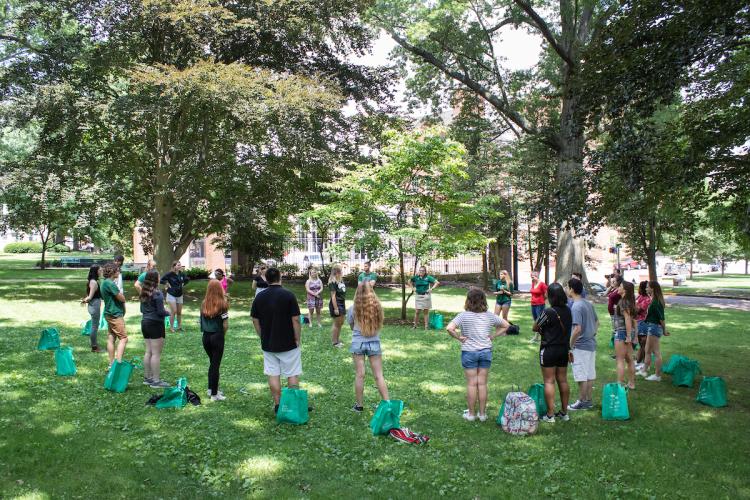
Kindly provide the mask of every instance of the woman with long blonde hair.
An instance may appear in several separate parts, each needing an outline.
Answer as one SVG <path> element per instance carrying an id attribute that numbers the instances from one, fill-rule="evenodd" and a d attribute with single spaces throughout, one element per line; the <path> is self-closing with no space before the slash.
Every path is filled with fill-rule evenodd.
<path id="1" fill-rule="evenodd" d="M 355 369 L 355 392 L 356 402 L 352 409 L 356 412 L 363 412 L 364 381 L 366 372 L 365 357 L 367 357 L 379 392 L 382 400 L 388 400 L 389 396 L 382 370 L 382 353 L 379 335 L 383 325 L 384 315 L 382 306 L 369 281 L 363 281 L 358 286 L 355 294 L 353 306 L 349 308 L 346 315 L 347 321 L 352 329 L 352 340 L 350 351 L 353 357 Z"/>
<path id="2" fill-rule="evenodd" d="M 225 335 L 228 329 L 228 305 L 223 288 L 218 280 L 212 279 L 208 284 L 205 297 L 201 305 L 200 314 L 200 324 L 203 335 L 202 342 L 209 359 L 208 380 L 208 393 L 212 401 L 221 401 L 226 399 L 223 393 L 218 390 L 219 382 L 219 370 L 224 351 Z"/>
<path id="3" fill-rule="evenodd" d="M 332 267 L 328 282 L 328 288 L 330 292 L 329 313 L 333 320 L 332 331 L 332 342 L 333 346 L 339 348 L 343 345 L 340 341 L 340 333 L 346 312 L 345 300 L 346 294 L 346 286 L 343 280 L 343 271 L 341 266 L 337 264 Z"/>

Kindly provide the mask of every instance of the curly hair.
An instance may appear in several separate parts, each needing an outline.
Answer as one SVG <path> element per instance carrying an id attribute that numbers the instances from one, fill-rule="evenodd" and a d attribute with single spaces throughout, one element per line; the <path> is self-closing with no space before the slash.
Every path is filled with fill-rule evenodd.
<path id="1" fill-rule="evenodd" d="M 119 272 L 119 267 L 115 263 L 111 262 L 103 265 L 103 278 L 108 279 L 115 277 Z"/>
<path id="2" fill-rule="evenodd" d="M 221 283 L 217 280 L 211 279 L 208 284 L 204 300 L 201 305 L 201 314 L 208 318 L 214 318 L 229 310 L 228 309 L 228 304 Z"/>
<path id="3" fill-rule="evenodd" d="M 159 274 L 157 270 L 153 269 L 146 273 L 142 287 L 139 296 L 140 302 L 148 302 L 151 298 L 154 292 L 154 291 L 158 289 L 159 281 Z"/>
<path id="4" fill-rule="evenodd" d="M 361 334 L 365 337 L 371 337 L 377 335 L 383 325 L 384 319 L 384 313 L 383 308 L 369 281 L 362 281 L 357 288 L 354 299 L 354 317 L 360 328 Z"/>
<path id="5" fill-rule="evenodd" d="M 465 303 L 464 308 L 467 311 L 478 313 L 486 312 L 488 309 L 487 300 L 485 292 L 479 288 L 473 287 L 468 291 Z"/>

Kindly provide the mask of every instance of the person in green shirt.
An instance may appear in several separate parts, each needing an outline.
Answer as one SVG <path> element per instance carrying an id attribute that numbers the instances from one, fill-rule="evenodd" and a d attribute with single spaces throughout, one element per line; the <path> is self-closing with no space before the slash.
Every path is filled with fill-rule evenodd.
<path id="1" fill-rule="evenodd" d="M 125 304 L 126 300 L 123 293 L 119 289 L 117 285 L 117 279 L 120 273 L 119 267 L 113 263 L 109 263 L 104 266 L 103 273 L 104 280 L 101 285 L 100 293 L 105 305 L 104 310 L 104 316 L 108 326 L 108 334 L 107 349 L 110 367 L 114 360 L 121 361 L 123 356 L 128 339 L 125 327 L 124 317 L 125 313 Z M 117 347 L 115 352 L 115 344 L 117 341 Z"/>
<path id="2" fill-rule="evenodd" d="M 371 267 L 371 263 L 372 262 L 368 261 L 364 263 L 364 270 L 358 276 L 358 283 L 362 283 L 364 281 L 369 281 L 374 285 L 377 280 L 377 274 L 370 271 Z"/>
<path id="3" fill-rule="evenodd" d="M 507 321 L 512 299 L 513 287 L 512 280 L 507 270 L 502 270 L 495 284 L 495 289 L 494 293 L 496 296 L 495 315 L 502 315 L 502 318 Z"/>
<path id="4" fill-rule="evenodd" d="M 138 277 L 134 283 L 134 287 L 135 287 L 139 295 L 140 295 L 144 281 L 148 272 L 156 268 L 156 264 L 153 259 L 149 259 L 147 263 L 144 272 L 140 273 Z"/>
<path id="5" fill-rule="evenodd" d="M 431 292 L 439 285 L 439 281 L 435 278 L 427 274 L 427 270 L 425 266 L 419 267 L 419 274 L 410 279 L 412 289 L 412 293 L 416 293 L 415 304 L 414 324 L 413 328 L 416 329 L 419 321 L 419 316 L 420 310 L 423 314 L 423 321 L 425 330 L 428 330 L 429 312 L 432 307 L 431 300 Z"/>
<path id="6" fill-rule="evenodd" d="M 646 347 L 646 355 L 644 361 L 644 367 L 637 374 L 646 378 L 647 381 L 661 381 L 662 367 L 662 358 L 660 350 L 660 337 L 670 335 L 666 328 L 664 311 L 665 307 L 665 303 L 661 287 L 657 281 L 649 281 L 647 288 L 647 292 L 652 298 L 648 308 L 646 317 L 640 328 L 647 334 Z M 648 376 L 649 367 L 650 368 L 652 353 L 654 358 L 655 374 Z"/>

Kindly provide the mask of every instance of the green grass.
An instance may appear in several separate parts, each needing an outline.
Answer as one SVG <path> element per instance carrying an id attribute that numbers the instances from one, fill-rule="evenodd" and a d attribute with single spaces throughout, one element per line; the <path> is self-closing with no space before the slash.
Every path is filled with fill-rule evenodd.
<path id="1" fill-rule="evenodd" d="M 3 498 L 202 498 L 212 496 L 231 498 L 435 498 L 533 498 L 552 495 L 565 498 L 617 497 L 640 498 L 750 498 L 749 424 L 747 359 L 750 355 L 749 314 L 735 311 L 669 307 L 666 315 L 672 335 L 663 342 L 665 354 L 680 353 L 700 360 L 705 375 L 722 375 L 728 383 L 730 406 L 719 410 L 695 403 L 696 389 L 672 388 L 667 376 L 662 384 L 641 382 L 630 396 L 631 422 L 604 422 L 598 411 L 572 415 L 572 421 L 543 426 L 535 437 L 519 438 L 504 434 L 494 423 L 501 399 L 514 383 L 524 388 L 540 380 L 537 346 L 529 345 L 530 325 L 528 302 L 514 299 L 511 317 L 522 328 L 522 336 L 497 339 L 490 379 L 490 423 L 465 423 L 460 416 L 466 404 L 458 344 L 442 332 L 415 331 L 404 326 L 388 326 L 382 331 L 385 373 L 392 397 L 406 402 L 401 424 L 432 436 L 426 447 L 401 446 L 387 437 L 372 437 L 367 424 L 379 397 L 368 375 L 365 413 L 357 416 L 350 409 L 354 399 L 352 363 L 346 350 L 331 349 L 328 328 L 303 331 L 303 383 L 315 408 L 308 425 L 297 427 L 274 423 L 257 337 L 250 331 L 248 282 L 235 283 L 221 382 L 228 401 L 177 410 L 157 410 L 143 405 L 154 391 L 142 385 L 137 371 L 127 392 L 115 395 L 102 389 L 107 356 L 89 353 L 88 338 L 80 335 L 79 323 L 87 318 L 86 310 L 75 301 L 83 294 L 81 282 L 28 283 L 22 286 L 0 282 L 0 391 L 4 398 L 0 410 L 0 490 Z M 196 310 L 205 282 L 189 284 L 185 333 L 168 335 L 162 367 L 164 377 L 172 381 L 184 375 L 199 395 L 205 396 L 207 360 L 196 324 Z M 79 375 L 72 378 L 55 377 L 53 353 L 34 350 L 41 330 L 48 325 L 61 328 L 63 344 L 74 346 Z M 600 337 L 595 394 L 599 400 L 603 384 L 616 378 L 605 328 Z M 462 307 L 464 290 L 443 288 L 436 291 L 435 305 L 450 317 Z M 143 346 L 135 303 L 130 303 L 127 323 L 131 339 L 125 356 L 142 356 Z M 379 290 L 393 321 L 399 299 L 395 291 Z M 606 311 L 598 309 L 606 325 Z"/>
<path id="2" fill-rule="evenodd" d="M 60 268 L 50 268 L 43 270 L 35 267 L 36 263 L 41 260 L 41 254 L 0 254 L 0 281 L 4 281 L 15 280 L 19 281 L 32 280 L 75 280 L 80 279 L 85 281 L 88 272 L 88 268 L 82 269 Z M 107 255 L 91 254 L 87 252 L 72 252 L 59 254 L 51 253 L 47 253 L 46 260 L 50 261 L 64 257 L 70 257 L 74 256 L 100 258 L 111 258 L 111 255 Z"/>
<path id="3" fill-rule="evenodd" d="M 674 293 L 698 295 L 707 295 L 720 297 L 725 296 L 729 297 L 750 298 L 750 275 L 738 274 L 726 274 L 723 277 L 717 274 L 715 275 L 694 275 L 693 280 L 687 280 L 685 285 L 676 287 L 665 287 L 665 289 Z"/>

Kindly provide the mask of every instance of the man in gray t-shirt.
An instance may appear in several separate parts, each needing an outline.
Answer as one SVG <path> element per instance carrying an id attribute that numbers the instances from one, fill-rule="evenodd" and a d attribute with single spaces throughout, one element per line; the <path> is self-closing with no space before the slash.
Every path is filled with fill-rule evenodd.
<path id="1" fill-rule="evenodd" d="M 596 335 L 599 324 L 598 317 L 592 304 L 582 298 L 583 285 L 581 281 L 576 279 L 571 279 L 568 284 L 569 295 L 573 300 L 571 309 L 573 327 L 570 342 L 570 359 L 572 366 L 574 379 L 579 385 L 579 397 L 576 402 L 568 406 L 568 410 L 584 410 L 593 408 L 592 397 L 593 383 L 596 378 L 595 364 L 596 352 Z"/>

